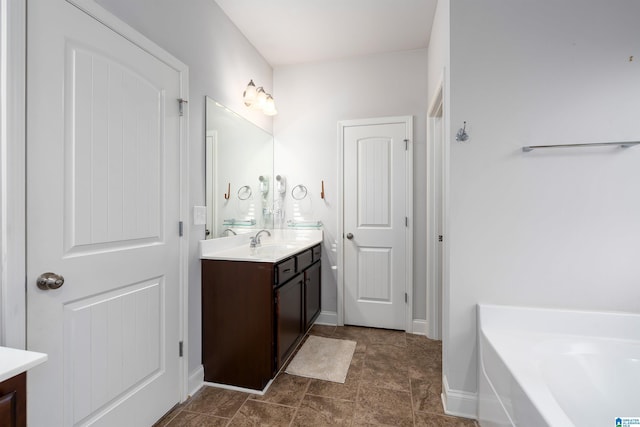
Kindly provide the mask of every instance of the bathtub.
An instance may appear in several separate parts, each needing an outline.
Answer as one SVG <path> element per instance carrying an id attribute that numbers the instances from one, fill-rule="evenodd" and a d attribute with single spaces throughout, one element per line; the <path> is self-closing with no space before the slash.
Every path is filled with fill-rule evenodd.
<path id="1" fill-rule="evenodd" d="M 616 427 L 616 418 L 622 418 L 624 426 L 631 425 L 640 427 L 640 314 L 560 310 L 488 305 L 478 306 L 478 418 L 482 427 L 505 426 Z"/>

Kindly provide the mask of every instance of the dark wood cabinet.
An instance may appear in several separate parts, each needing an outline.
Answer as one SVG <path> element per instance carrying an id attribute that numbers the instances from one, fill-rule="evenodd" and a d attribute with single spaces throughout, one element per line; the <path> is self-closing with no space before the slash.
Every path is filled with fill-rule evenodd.
<path id="1" fill-rule="evenodd" d="M 202 357 L 205 381 L 261 390 L 265 387 L 290 356 L 320 311 L 320 244 L 276 263 L 216 260 L 202 260 Z"/>
<path id="2" fill-rule="evenodd" d="M 279 369 L 287 359 L 297 344 L 304 334 L 303 313 L 303 288 L 304 274 L 299 274 L 275 290 L 276 312 L 275 322 L 276 326 L 277 348 L 277 369 Z"/>
<path id="3" fill-rule="evenodd" d="M 22 373 L 6 380 L 0 383 L 0 426 L 15 427 L 22 427 L 26 426 L 26 373 Z"/>
<path id="4" fill-rule="evenodd" d="M 320 262 L 316 262 L 304 271 L 304 308 L 305 330 L 309 329 L 320 313 L 321 303 L 321 266 Z"/>
<path id="5" fill-rule="evenodd" d="M 202 355 L 205 381 L 231 385 L 260 390 L 264 388 L 272 377 L 275 369 L 273 356 L 274 352 L 273 320 L 274 316 L 273 291 L 274 264 L 249 262 L 202 260 Z"/>

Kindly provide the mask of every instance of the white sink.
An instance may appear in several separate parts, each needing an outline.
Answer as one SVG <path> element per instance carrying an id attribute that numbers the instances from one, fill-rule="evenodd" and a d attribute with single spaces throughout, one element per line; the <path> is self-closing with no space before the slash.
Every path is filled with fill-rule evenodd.
<path id="1" fill-rule="evenodd" d="M 287 254 L 293 250 L 296 251 L 302 246 L 298 244 L 286 243 L 279 243 L 277 244 L 271 244 L 259 246 L 252 249 L 250 247 L 249 251 L 253 256 L 270 257 L 274 257 L 279 256 L 283 254 Z"/>
<path id="2" fill-rule="evenodd" d="M 220 247 L 220 243 L 209 241 L 201 242 L 201 259 L 241 261 L 266 262 L 276 262 L 295 254 L 322 242 L 322 230 L 305 231 L 299 233 L 289 230 L 285 233 L 280 230 L 272 231 L 272 236 L 262 235 L 262 245 L 251 249 L 248 238 L 247 237 L 233 236 L 233 240 L 238 242 L 231 246 L 231 240 L 219 239 L 225 246 Z"/>

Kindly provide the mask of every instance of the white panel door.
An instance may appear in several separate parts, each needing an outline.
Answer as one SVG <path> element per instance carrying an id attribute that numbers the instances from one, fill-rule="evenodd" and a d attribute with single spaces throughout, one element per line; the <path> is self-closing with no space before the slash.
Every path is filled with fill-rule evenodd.
<path id="1" fill-rule="evenodd" d="M 407 187 L 406 178 L 407 164 L 406 145 L 412 125 L 408 117 L 406 121 L 390 123 L 356 125 L 343 127 L 344 191 L 344 320 L 345 324 L 405 330 L 405 295 L 407 283 L 406 260 L 406 245 Z"/>
<path id="2" fill-rule="evenodd" d="M 28 348 L 49 354 L 49 362 L 29 372 L 28 418 L 31 426 L 73 426 L 77 425 L 150 426 L 180 400 L 179 320 L 179 277 L 180 123 L 177 99 L 181 97 L 181 73 L 64 0 L 30 0 L 28 4 L 27 147 L 27 310 Z M 58 289 L 40 290 L 36 285 L 38 276 L 48 271 L 64 276 L 64 285 Z"/>

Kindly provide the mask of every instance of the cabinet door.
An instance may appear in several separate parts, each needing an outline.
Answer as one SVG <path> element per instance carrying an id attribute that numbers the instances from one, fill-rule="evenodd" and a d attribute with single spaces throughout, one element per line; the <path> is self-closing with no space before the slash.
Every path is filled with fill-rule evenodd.
<path id="1" fill-rule="evenodd" d="M 321 305 L 321 262 L 317 262 L 304 271 L 305 281 L 305 331 L 309 329 L 320 313 Z"/>
<path id="2" fill-rule="evenodd" d="M 277 363 L 279 369 L 290 354 L 298 341 L 303 335 L 303 311 L 302 300 L 304 275 L 299 274 L 282 286 L 276 289 L 276 299 L 277 309 L 276 324 L 277 346 Z"/>
<path id="3" fill-rule="evenodd" d="M 5 381 L 0 383 L 0 426 L 15 427 L 22 427 L 26 426 L 26 373 L 22 373 Z"/>
<path id="4" fill-rule="evenodd" d="M 226 384 L 258 390 L 262 390 L 272 377 L 275 369 L 274 361 L 273 318 L 273 283 L 274 269 L 272 263 L 202 260 L 202 357 L 205 381 Z"/>

